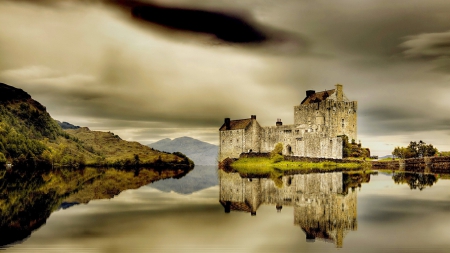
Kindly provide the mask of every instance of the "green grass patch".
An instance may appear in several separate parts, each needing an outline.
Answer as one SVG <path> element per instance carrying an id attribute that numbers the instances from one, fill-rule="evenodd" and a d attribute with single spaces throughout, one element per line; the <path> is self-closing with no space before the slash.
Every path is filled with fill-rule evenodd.
<path id="1" fill-rule="evenodd" d="M 325 171 L 333 171 L 337 169 L 348 170 L 360 169 L 364 169 L 364 164 L 351 162 L 347 163 L 338 163 L 329 161 L 316 163 L 314 162 L 301 162 L 279 161 L 275 162 L 269 158 L 241 158 L 231 164 L 231 167 L 241 173 L 258 174 L 262 174 L 271 173 L 275 170 L 282 171 L 298 170 L 302 170 L 317 169 Z"/>
<path id="2" fill-rule="evenodd" d="M 401 159 L 397 158 L 392 159 L 394 158 L 382 158 L 384 159 L 380 159 L 376 161 L 385 162 L 394 161 L 398 161 Z"/>

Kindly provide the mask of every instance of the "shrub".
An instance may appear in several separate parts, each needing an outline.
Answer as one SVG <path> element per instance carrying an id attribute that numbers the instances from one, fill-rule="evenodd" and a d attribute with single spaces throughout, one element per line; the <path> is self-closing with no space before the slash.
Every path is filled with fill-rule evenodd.
<path id="1" fill-rule="evenodd" d="M 284 159 L 284 157 L 283 156 L 279 154 L 274 154 L 276 155 L 272 156 L 272 158 L 271 158 L 273 163 L 277 163 L 283 161 Z"/>
<path id="2" fill-rule="evenodd" d="M 272 159 L 275 155 L 279 154 L 277 155 L 282 155 L 283 147 L 282 143 L 277 143 L 274 148 L 270 154 L 270 155 Z"/>

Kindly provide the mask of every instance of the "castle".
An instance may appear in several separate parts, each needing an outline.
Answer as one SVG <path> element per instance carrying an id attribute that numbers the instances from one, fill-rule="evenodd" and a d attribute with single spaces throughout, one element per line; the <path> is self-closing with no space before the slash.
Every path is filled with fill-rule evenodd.
<path id="1" fill-rule="evenodd" d="M 342 159 L 342 149 L 343 139 L 341 136 L 346 135 L 349 140 L 357 140 L 357 101 L 350 101 L 343 92 L 343 85 L 337 84 L 335 89 L 318 92 L 311 90 L 306 90 L 306 96 L 299 105 L 294 106 L 294 125 L 283 125 L 279 118 L 274 126 L 261 127 L 256 120 L 256 114 L 247 119 L 232 120 L 225 118 L 223 125 L 219 128 L 220 136 L 220 143 L 219 160 L 221 161 L 226 158 L 238 158 L 241 153 L 252 152 L 263 153 L 272 151 L 277 143 L 283 143 L 283 155 L 326 158 Z"/>

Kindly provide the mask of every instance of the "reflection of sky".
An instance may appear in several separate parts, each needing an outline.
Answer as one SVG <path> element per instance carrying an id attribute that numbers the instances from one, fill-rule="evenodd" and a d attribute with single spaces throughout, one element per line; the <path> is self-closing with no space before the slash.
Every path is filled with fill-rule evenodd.
<path id="1" fill-rule="evenodd" d="M 259 208 L 256 216 L 252 217 L 249 213 L 233 212 L 226 215 L 218 200 L 219 187 L 215 186 L 186 196 L 173 193 L 164 193 L 147 186 L 134 190 L 125 191 L 113 199 L 92 201 L 87 205 L 80 205 L 53 213 L 45 225 L 33 233 L 31 237 L 22 244 L 11 248 L 11 252 L 29 252 L 38 250 L 48 252 L 335 252 L 446 252 L 450 247 L 450 213 L 450 195 L 449 191 L 450 181 L 441 179 L 433 186 L 422 191 L 409 189 L 407 184 L 396 185 L 390 176 L 380 175 L 371 177 L 370 183 L 362 185 L 362 189 L 358 190 L 358 231 L 350 231 L 345 237 L 342 249 L 335 249 L 334 244 L 321 242 L 307 243 L 303 232 L 300 227 L 293 225 L 293 208 L 285 206 L 280 214 L 276 212 L 275 206 L 264 205 Z"/>

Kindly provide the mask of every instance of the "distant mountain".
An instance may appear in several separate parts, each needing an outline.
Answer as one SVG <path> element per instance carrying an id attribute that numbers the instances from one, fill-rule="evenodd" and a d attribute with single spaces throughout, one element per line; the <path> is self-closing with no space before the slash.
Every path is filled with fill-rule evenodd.
<path id="1" fill-rule="evenodd" d="M 153 148 L 162 151 L 171 152 L 180 152 L 188 156 L 197 165 L 217 165 L 217 161 L 219 146 L 208 143 L 189 137 L 180 137 L 172 140 L 168 138 L 147 145 Z"/>
<path id="2" fill-rule="evenodd" d="M 66 129 L 76 129 L 80 128 L 80 126 L 76 126 L 67 122 L 63 122 L 57 121 L 58 125 L 59 124 L 61 128 L 65 130 Z"/>

